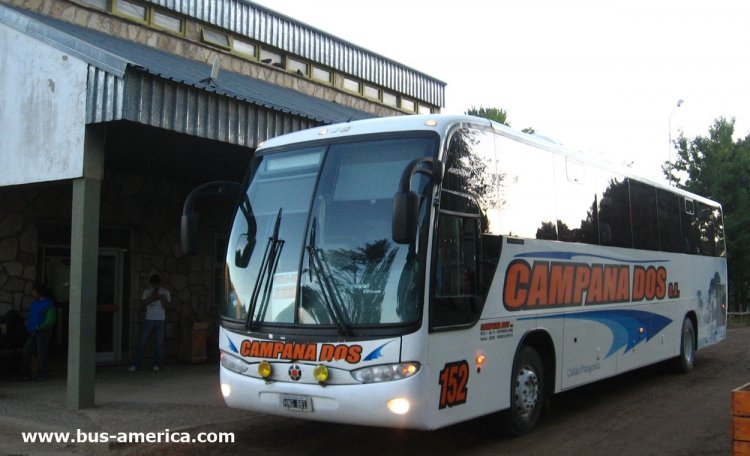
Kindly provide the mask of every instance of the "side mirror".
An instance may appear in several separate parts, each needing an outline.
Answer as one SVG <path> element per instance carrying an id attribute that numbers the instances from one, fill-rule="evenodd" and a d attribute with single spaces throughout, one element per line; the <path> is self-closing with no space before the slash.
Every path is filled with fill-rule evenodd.
<path id="1" fill-rule="evenodd" d="M 183 210 L 180 223 L 181 237 L 181 246 L 184 253 L 188 255 L 194 255 L 197 251 L 198 245 L 200 217 L 198 213 L 193 210 L 194 205 L 198 199 L 207 196 L 217 196 L 233 198 L 237 198 L 241 193 L 241 184 L 237 182 L 227 181 L 213 181 L 201 185 L 192 190 L 188 195 L 183 205 Z"/>
<path id="2" fill-rule="evenodd" d="M 410 244 L 415 242 L 417 229 L 419 208 L 419 197 L 415 191 L 408 191 L 406 192 L 399 192 L 394 195 L 392 218 L 392 237 L 395 242 L 401 244 Z"/>
<path id="3" fill-rule="evenodd" d="M 197 252 L 200 221 L 200 217 L 198 213 L 193 212 L 181 215 L 181 245 L 183 253 L 187 255 L 193 255 Z"/>
<path id="4" fill-rule="evenodd" d="M 420 201 L 419 195 L 410 189 L 414 174 L 419 173 L 430 176 L 435 184 L 439 184 L 442 180 L 443 170 L 442 163 L 430 157 L 423 157 L 411 161 L 404 170 L 400 179 L 398 192 L 394 195 L 392 215 L 392 239 L 398 244 L 410 244 L 415 242 L 417 233 Z"/>

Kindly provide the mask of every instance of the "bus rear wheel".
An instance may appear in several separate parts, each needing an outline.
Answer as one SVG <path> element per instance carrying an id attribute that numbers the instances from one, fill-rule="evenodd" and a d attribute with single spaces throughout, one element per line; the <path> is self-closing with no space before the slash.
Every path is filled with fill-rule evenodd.
<path id="1" fill-rule="evenodd" d="M 542 361 L 538 352 L 530 346 L 522 346 L 517 354 L 513 369 L 511 381 L 511 406 L 501 414 L 501 423 L 506 433 L 512 436 L 519 436 L 529 432 L 537 425 L 545 400 L 546 388 Z"/>
<path id="2" fill-rule="evenodd" d="M 692 319 L 686 317 L 683 322 L 681 334 L 680 355 L 674 359 L 674 366 L 677 371 L 683 373 L 688 373 L 693 369 L 695 361 L 696 342 L 694 325 Z"/>

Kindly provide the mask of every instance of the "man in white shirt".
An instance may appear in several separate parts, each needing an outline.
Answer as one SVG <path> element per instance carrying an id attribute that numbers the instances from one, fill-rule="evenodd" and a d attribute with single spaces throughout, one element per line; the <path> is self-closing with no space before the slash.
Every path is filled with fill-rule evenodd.
<path id="1" fill-rule="evenodd" d="M 139 340 L 137 345 L 134 363 L 128 370 L 132 371 L 140 370 L 143 365 L 145 354 L 145 348 L 152 331 L 155 335 L 155 345 L 154 360 L 152 369 L 157 373 L 160 369 L 163 355 L 165 334 L 166 318 L 165 309 L 171 302 L 171 296 L 169 291 L 161 285 L 161 279 L 159 275 L 155 274 L 151 276 L 149 281 L 150 285 L 144 289 L 142 296 L 142 302 L 146 310 L 145 318 Z"/>

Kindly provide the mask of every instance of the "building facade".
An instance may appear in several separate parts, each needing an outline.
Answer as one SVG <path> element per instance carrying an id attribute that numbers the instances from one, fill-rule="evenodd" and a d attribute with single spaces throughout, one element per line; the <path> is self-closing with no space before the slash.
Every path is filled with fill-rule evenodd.
<path id="1" fill-rule="evenodd" d="M 208 338 L 207 358 L 216 358 L 216 294 L 220 292 L 224 248 L 233 202 L 209 203 L 201 210 L 204 227 L 198 256 L 185 256 L 180 249 L 179 222 L 183 201 L 193 187 L 210 180 L 241 180 L 257 144 L 271 137 L 309 127 L 371 117 L 438 112 L 444 103 L 445 83 L 283 15 L 242 0 L 0 0 L 0 170 L 0 282 L 0 317 L 10 312 L 27 313 L 32 284 L 39 280 L 51 285 L 61 314 L 51 349 L 58 356 L 67 356 L 70 406 L 81 407 L 93 404 L 93 367 L 96 362 L 124 362 L 130 359 L 143 317 L 139 297 L 151 274 L 159 273 L 174 299 L 167 313 L 167 357 L 181 357 L 185 338 L 193 322 L 204 322 Z"/>

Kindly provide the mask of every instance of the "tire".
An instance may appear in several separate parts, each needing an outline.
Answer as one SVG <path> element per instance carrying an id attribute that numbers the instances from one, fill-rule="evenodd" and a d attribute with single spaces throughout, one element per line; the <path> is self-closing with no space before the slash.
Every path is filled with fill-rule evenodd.
<path id="1" fill-rule="evenodd" d="M 510 395 L 511 407 L 501 413 L 501 424 L 505 433 L 511 436 L 519 436 L 527 433 L 534 429 L 539 419 L 546 400 L 546 386 L 542 360 L 539 354 L 534 348 L 523 345 L 517 353 L 512 372 Z"/>
<path id="2" fill-rule="evenodd" d="M 695 361 L 696 343 L 694 324 L 691 319 L 686 317 L 682 326 L 680 348 L 680 355 L 673 360 L 673 363 L 676 371 L 682 373 L 688 373 L 693 369 Z"/>

